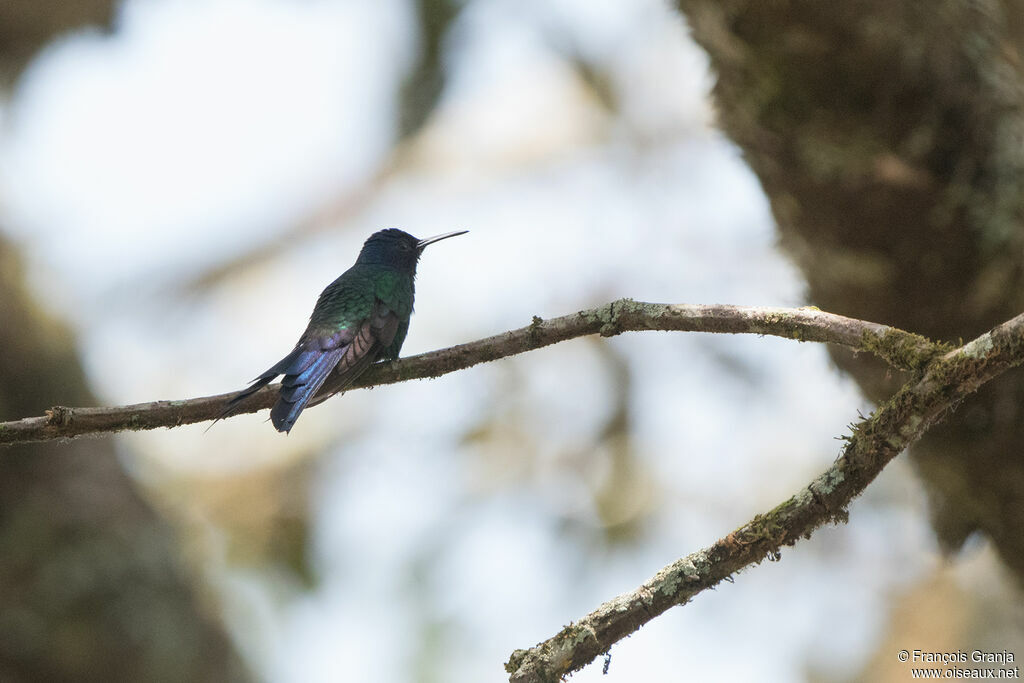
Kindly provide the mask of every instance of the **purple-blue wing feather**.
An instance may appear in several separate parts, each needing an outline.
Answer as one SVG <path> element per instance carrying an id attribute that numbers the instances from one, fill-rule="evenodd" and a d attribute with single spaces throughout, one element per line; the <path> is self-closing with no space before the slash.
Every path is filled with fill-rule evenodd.
<path id="1" fill-rule="evenodd" d="M 370 365 L 381 356 L 394 340 L 399 324 L 398 316 L 378 300 L 370 317 L 355 329 L 349 328 L 325 335 L 310 336 L 313 331 L 309 329 L 291 353 L 253 380 L 252 385 L 233 397 L 217 419 L 222 419 L 235 411 L 240 403 L 281 375 L 283 376 L 279 398 L 271 411 L 271 421 L 278 431 L 289 432 L 304 408 L 317 404 L 346 387 Z"/>
<path id="2" fill-rule="evenodd" d="M 282 381 L 282 386 L 278 400 L 271 411 L 271 420 L 276 430 L 287 432 L 293 427 L 296 420 L 311 398 L 320 387 L 345 353 L 347 346 L 335 347 L 328 350 L 318 349 L 316 357 L 306 368 L 295 374 L 286 372 Z"/>
<path id="3" fill-rule="evenodd" d="M 318 405 L 335 394 L 344 390 L 375 361 L 381 358 L 392 344 L 399 326 L 399 319 L 397 314 L 377 299 L 374 309 L 373 315 L 364 323 L 354 341 L 349 347 L 350 352 L 343 357 L 321 388 L 309 402 L 310 406 Z"/>

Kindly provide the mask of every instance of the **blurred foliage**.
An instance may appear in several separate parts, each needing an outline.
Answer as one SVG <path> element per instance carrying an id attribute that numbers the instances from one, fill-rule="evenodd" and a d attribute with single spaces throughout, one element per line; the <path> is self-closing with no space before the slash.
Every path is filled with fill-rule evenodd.
<path id="1" fill-rule="evenodd" d="M 347 222 L 377 197 L 377 193 L 405 163 L 408 149 L 431 117 L 442 94 L 445 82 L 444 43 L 450 27 L 458 15 L 461 5 L 453 0 L 419 0 L 415 3 L 418 52 L 414 62 L 404 80 L 397 85 L 399 92 L 397 117 L 398 137 L 389 156 L 373 174 L 354 186 L 341 188 L 325 203 L 269 239 L 228 257 L 224 262 L 206 267 L 184 284 L 182 289 L 191 294 L 205 291 L 256 265 L 270 260 L 298 242 L 328 230 L 344 229 Z"/>
<path id="2" fill-rule="evenodd" d="M 286 460 L 244 471 L 219 474 L 202 474 L 185 471 L 170 471 L 153 461 L 149 467 L 160 471 L 149 474 L 159 483 L 152 492 L 167 515 L 186 530 L 186 543 L 202 544 L 211 526 L 224 534 L 226 545 L 214 551 L 203 547 L 194 548 L 197 562 L 208 561 L 211 554 L 223 554 L 224 562 L 230 567 L 257 570 L 289 583 L 293 589 L 308 590 L 317 586 L 318 577 L 310 555 L 310 494 L 318 463 L 313 454 L 306 452 Z"/>
<path id="3" fill-rule="evenodd" d="M 714 91 L 722 127 L 740 147 L 769 197 L 784 245 L 806 276 L 810 302 L 832 312 L 896 326 L 942 340 L 969 339 L 1024 310 L 1024 83 L 1021 34 L 1024 6 L 1012 2 L 945 0 L 922 4 L 867 0 L 838 4 L 798 0 L 770 3 L 753 0 L 678 0 L 698 43 L 707 50 L 718 79 Z M 1005 563 L 1024 581 L 1024 405 L 1024 377 L 1016 371 L 989 383 L 911 450 L 911 458 L 929 493 L 935 530 L 945 547 L 956 550 L 977 529 L 990 536 Z M 874 359 L 832 349 L 833 360 L 856 378 L 871 400 L 881 401 L 908 378 L 894 375 Z"/>
<path id="4" fill-rule="evenodd" d="M 9 87 L 34 55 L 55 37 L 85 25 L 107 27 L 111 22 L 115 4 L 114 0 L 77 0 L 70 2 L 59 0 L 4 0 L 0 5 L 0 86 Z"/>
<path id="5" fill-rule="evenodd" d="M 9 446 L 0 453 L 0 587 L 0 681 L 105 681 L 116 680 L 177 681 L 245 681 L 248 676 L 217 619 L 207 613 L 213 606 L 200 603 L 186 571 L 181 567 L 175 535 L 138 493 L 118 462 L 111 438 Z M 0 369 L 0 421 L 38 414 L 58 402 L 76 405 L 93 405 L 69 330 L 45 314 L 26 292 L 21 264 L 12 244 L 0 238 Z"/>
<path id="6" fill-rule="evenodd" d="M 175 535 L 140 496 L 118 462 L 111 438 L 9 446 L 0 455 L 0 626 L 0 679 L 7 681 L 242 681 L 250 678 L 216 616 L 216 607 L 200 601 L 188 573 L 181 565 Z M 69 330 L 44 312 L 26 290 L 21 262 L 14 246 L 0 236 L 0 373 L 0 421 L 40 414 L 53 404 L 87 405 L 94 404 Z M 11 0 L 0 4 L 0 86 L 9 87 L 37 52 L 57 36 L 85 25 L 108 26 L 115 6 L 111 0 L 66 3 L 47 0 Z"/>
<path id="7" fill-rule="evenodd" d="M 641 538 L 645 523 L 656 509 L 660 492 L 653 472 L 636 447 L 632 419 L 632 379 L 630 361 L 603 337 L 589 337 L 574 342 L 595 350 L 608 385 L 602 393 L 610 398 L 610 411 L 591 436 L 579 442 L 561 443 L 547 437 L 538 426 L 534 408 L 524 396 L 530 396 L 518 362 L 504 366 L 503 389 L 496 394 L 496 403 L 485 411 L 486 419 L 463 435 L 462 445 L 477 452 L 471 460 L 473 469 L 472 486 L 481 495 L 531 482 L 539 488 L 546 482 L 565 480 L 583 484 L 579 490 L 565 492 L 558 522 L 562 532 L 603 548 L 628 545 Z M 571 355 L 580 353 L 572 347 L 551 352 Z"/>
<path id="8" fill-rule="evenodd" d="M 609 393 L 613 398 L 613 407 L 597 437 L 596 443 L 586 450 L 589 472 L 598 471 L 598 476 L 587 476 L 597 513 L 609 540 L 620 543 L 635 540 L 642 530 L 643 523 L 654 510 L 657 502 L 655 477 L 634 447 L 634 432 L 631 419 L 632 403 L 632 374 L 629 359 L 617 350 L 605 337 L 587 338 L 597 349 L 609 372 Z"/>
<path id="9" fill-rule="evenodd" d="M 443 44 L 449 28 L 458 13 L 459 6 L 452 0 L 416 0 L 419 35 L 419 54 L 414 66 L 407 75 L 401 87 L 399 133 L 402 139 L 417 133 L 433 111 L 443 90 L 445 81 Z"/>

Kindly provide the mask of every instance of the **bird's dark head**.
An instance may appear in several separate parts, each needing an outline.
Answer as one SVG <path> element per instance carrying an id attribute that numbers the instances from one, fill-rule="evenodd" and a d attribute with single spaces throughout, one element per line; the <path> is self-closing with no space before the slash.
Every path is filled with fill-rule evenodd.
<path id="1" fill-rule="evenodd" d="M 419 257 L 425 247 L 434 242 L 451 237 L 463 234 L 469 231 L 461 231 L 449 233 L 421 240 L 401 230 L 391 228 L 379 231 L 371 235 L 364 244 L 356 263 L 381 265 L 404 270 L 414 271 Z"/>

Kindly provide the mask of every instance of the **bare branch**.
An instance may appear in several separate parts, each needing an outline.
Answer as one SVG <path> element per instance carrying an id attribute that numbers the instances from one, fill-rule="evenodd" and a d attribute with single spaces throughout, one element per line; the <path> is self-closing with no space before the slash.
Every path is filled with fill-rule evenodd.
<path id="1" fill-rule="evenodd" d="M 833 343 L 876 354 L 898 369 L 918 369 L 947 348 L 919 336 L 879 324 L 852 319 L 811 308 L 779 308 L 658 304 L 621 299 L 607 305 L 544 321 L 538 317 L 525 327 L 476 341 L 391 362 L 374 365 L 351 386 L 357 388 L 388 384 L 407 380 L 434 377 L 592 333 L 611 336 L 627 331 L 655 330 L 761 334 L 806 341 Z M 215 419 L 233 393 L 183 400 L 159 401 L 114 407 L 71 408 L 55 406 L 44 415 L 0 424 L 0 444 L 72 438 L 83 435 L 178 426 Z M 277 385 L 263 389 L 239 406 L 238 414 L 269 408 L 275 401 Z"/>
<path id="2" fill-rule="evenodd" d="M 513 683 L 554 683 L 608 651 L 612 645 L 675 605 L 681 605 L 743 568 L 766 559 L 777 559 L 782 545 L 792 545 L 829 521 L 845 521 L 847 507 L 894 457 L 919 438 L 959 402 L 984 383 L 1024 361 L 1024 313 L 963 346 L 931 360 L 921 378 L 908 383 L 870 417 L 857 423 L 836 463 L 799 492 L 769 512 L 755 518 L 711 546 L 672 563 L 634 591 L 620 595 L 533 648 L 514 651 L 505 667 Z"/>

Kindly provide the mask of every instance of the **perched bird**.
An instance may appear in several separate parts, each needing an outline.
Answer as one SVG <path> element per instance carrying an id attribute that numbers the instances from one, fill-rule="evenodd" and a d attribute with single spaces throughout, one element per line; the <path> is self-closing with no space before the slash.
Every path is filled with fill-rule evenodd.
<path id="1" fill-rule="evenodd" d="M 316 395 L 314 405 L 345 388 L 374 362 L 380 359 L 396 359 L 407 334 L 414 303 L 414 281 L 418 259 L 427 245 L 468 232 L 458 231 L 420 240 L 397 228 L 377 231 L 366 240 L 354 265 L 323 290 L 315 306 L 307 327 L 291 353 L 253 380 L 251 385 L 231 399 L 217 420 L 230 415 L 242 401 L 283 374 L 279 397 L 271 412 L 271 421 L 278 431 L 289 432 L 300 414 Z"/>

